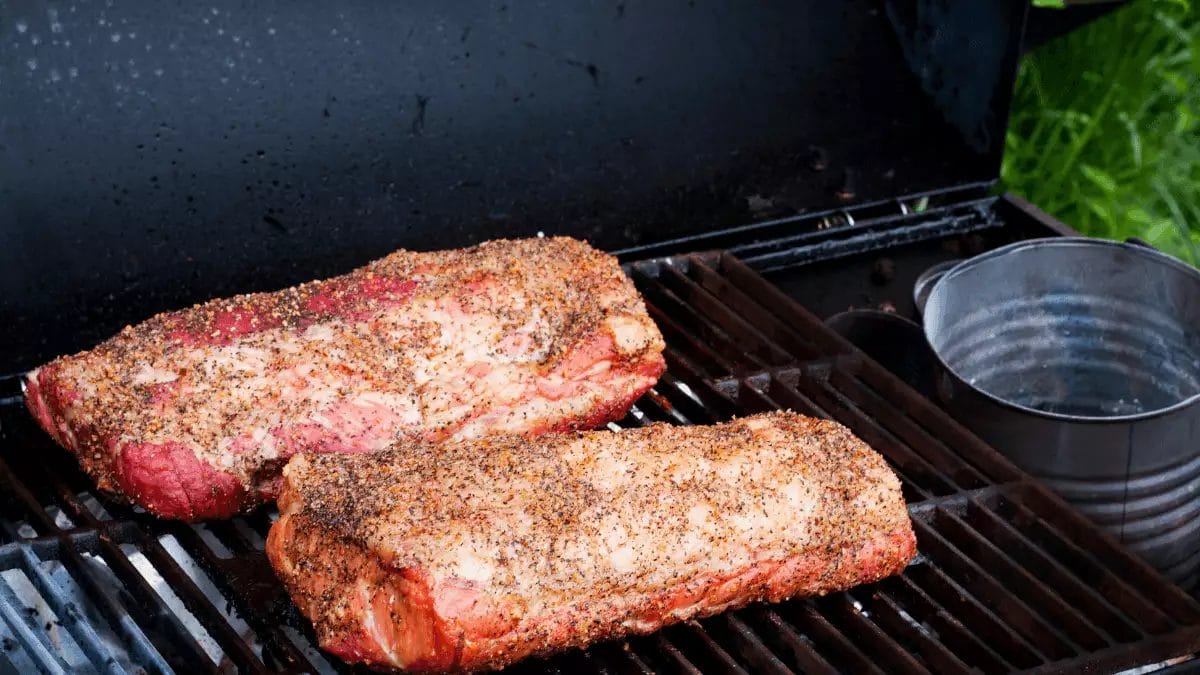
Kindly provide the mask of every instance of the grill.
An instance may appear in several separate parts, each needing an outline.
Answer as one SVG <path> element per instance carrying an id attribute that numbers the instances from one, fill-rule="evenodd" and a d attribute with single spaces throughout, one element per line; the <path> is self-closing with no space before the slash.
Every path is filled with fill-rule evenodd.
<path id="1" fill-rule="evenodd" d="M 625 251 L 626 267 L 667 339 L 668 372 L 618 426 L 707 423 L 780 407 L 840 421 L 883 454 L 900 476 L 919 539 L 919 555 L 901 576 L 820 598 L 762 605 L 668 628 L 658 633 L 517 665 L 517 671 L 554 673 L 749 672 L 1107 672 L 1142 666 L 1179 669 L 1200 646 L 1200 606 L 874 361 L 829 330 L 791 290 L 832 260 L 843 270 L 861 268 L 879 255 L 948 256 L 960 247 L 1020 236 L 1042 225 L 1017 201 L 982 199 L 915 211 L 910 205 L 880 204 L 760 225 L 752 230 L 662 246 L 698 250 L 715 243 L 728 250 L 663 256 L 648 248 Z M 310 630 L 275 580 L 261 549 L 275 513 L 267 508 L 229 522 L 190 525 L 160 521 L 100 496 L 69 456 L 38 431 L 21 406 L 17 379 L 9 378 L 0 399 L 0 613 L 3 617 L 0 651 L 10 672 L 350 672 L 345 665 L 321 656 Z M 858 288 L 850 294 L 865 303 L 881 302 Z"/>
<path id="2" fill-rule="evenodd" d="M 539 231 L 576 236 L 618 253 L 667 339 L 668 372 L 618 425 L 702 424 L 781 407 L 840 421 L 883 454 L 901 477 L 920 553 L 902 575 L 841 593 L 742 610 L 515 666 L 517 672 L 576 673 L 1184 672 L 1200 663 L 1200 605 L 930 403 L 929 378 L 913 377 L 903 358 L 873 360 L 820 320 L 852 308 L 886 309 L 914 319 L 912 283 L 928 266 L 1029 238 L 1070 232 L 1020 199 L 988 196 L 999 172 L 1009 99 L 1022 45 L 1065 28 L 1078 11 L 1056 12 L 1049 28 L 1023 2 L 898 0 L 826 2 L 548 3 L 279 3 L 60 3 L 0 1 L 0 326 L 0 373 L 20 373 L 58 354 L 81 349 L 152 313 L 220 295 L 273 289 L 342 272 L 400 247 L 432 249 Z M 317 649 L 312 631 L 278 584 L 262 552 L 273 510 L 201 525 L 164 522 L 106 498 L 25 414 L 17 376 L 0 377 L 0 673 L 353 672 Z"/>

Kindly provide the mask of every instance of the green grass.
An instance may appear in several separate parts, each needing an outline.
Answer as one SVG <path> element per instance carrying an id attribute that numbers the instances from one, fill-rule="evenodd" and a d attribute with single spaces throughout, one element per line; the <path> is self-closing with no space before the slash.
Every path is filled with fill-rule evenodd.
<path id="1" fill-rule="evenodd" d="M 1137 236 L 1193 264 L 1200 264 L 1200 12 L 1185 0 L 1136 0 L 1128 6 L 1035 51 L 1025 59 L 1018 76 L 1001 175 L 1001 187 L 1024 196 L 1087 235 L 1115 239 Z"/>

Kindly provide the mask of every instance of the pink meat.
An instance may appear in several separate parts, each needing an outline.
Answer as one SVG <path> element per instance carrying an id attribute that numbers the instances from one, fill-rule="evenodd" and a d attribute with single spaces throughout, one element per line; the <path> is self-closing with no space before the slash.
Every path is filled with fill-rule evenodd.
<path id="1" fill-rule="evenodd" d="M 641 300 L 613 258 L 573 239 L 552 238 L 491 242 L 467 249 L 426 253 L 399 251 L 349 274 L 280 291 L 217 300 L 155 317 L 125 330 L 90 351 L 60 358 L 26 376 L 26 404 L 43 429 L 74 454 L 100 487 L 162 517 L 190 520 L 226 517 L 277 495 L 280 467 L 296 453 L 360 453 L 382 449 L 398 439 L 438 441 L 504 433 L 529 434 L 592 427 L 620 417 L 663 371 L 662 341 Z"/>
<path id="2" fill-rule="evenodd" d="M 345 660 L 416 673 L 502 668 L 521 659 L 622 636 L 648 633 L 675 622 L 707 616 L 750 603 L 832 592 L 899 573 L 916 554 L 916 541 L 898 480 L 883 459 L 842 426 L 789 413 L 771 413 L 710 427 L 653 426 L 641 429 L 544 435 L 536 438 L 503 436 L 433 445 L 413 442 L 367 456 L 299 455 L 285 468 L 279 518 L 267 540 L 267 555 L 302 612 L 313 622 L 322 647 Z"/>

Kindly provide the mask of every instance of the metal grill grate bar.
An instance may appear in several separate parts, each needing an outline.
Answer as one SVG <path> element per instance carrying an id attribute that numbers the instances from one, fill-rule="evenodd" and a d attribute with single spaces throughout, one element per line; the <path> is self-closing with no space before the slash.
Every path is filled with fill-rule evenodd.
<path id="1" fill-rule="evenodd" d="M 969 465 L 982 474 L 997 482 L 1026 481 L 1026 476 L 1003 456 L 988 446 L 949 416 L 913 392 L 909 387 L 877 363 L 864 357 L 858 364 L 860 369 L 853 375 L 877 395 L 882 400 L 891 402 L 897 411 L 909 417 L 932 437 L 940 440 L 941 445 L 954 451 L 958 461 Z"/>
<path id="2" fill-rule="evenodd" d="M 921 456 L 942 474 L 948 477 L 951 483 L 962 489 L 973 489 L 986 485 L 990 482 L 973 467 L 965 463 L 948 448 L 922 428 L 911 418 L 904 415 L 873 391 L 866 387 L 856 378 L 839 370 L 831 375 L 830 384 L 843 392 L 845 397 L 854 401 L 864 417 L 885 428 L 915 454 L 915 448 L 920 448 L 924 451 Z"/>
<path id="3" fill-rule="evenodd" d="M 1035 577 L 1065 596 L 1065 600 L 1081 609 L 1084 616 L 1100 622 L 1102 627 L 1118 642 L 1128 642 L 1148 635 L 1096 590 L 1084 583 L 1050 555 L 1039 549 L 1022 533 L 990 509 L 973 500 L 968 505 L 968 512 L 980 534 L 1021 560 Z"/>
<path id="4" fill-rule="evenodd" d="M 176 668 L 206 669 L 215 672 L 210 658 L 180 621 L 179 617 L 169 609 L 163 600 L 115 543 L 105 538 L 100 538 L 98 552 L 102 560 L 113 572 L 131 597 L 132 603 L 124 603 L 126 609 L 136 616 L 138 626 L 145 631 L 159 652 Z"/>
<path id="5" fill-rule="evenodd" d="M 1032 667 L 1047 660 L 1017 629 L 999 616 L 989 605 L 977 598 L 966 588 L 933 563 L 912 567 L 906 574 L 930 597 L 960 620 L 971 632 L 979 636 L 1004 661 L 1018 668 Z M 918 535 L 923 544 L 927 536 L 924 529 L 918 525 Z M 921 547 L 928 555 L 928 548 Z"/>
<path id="6" fill-rule="evenodd" d="M 142 542 L 141 550 L 171 587 L 204 628 L 217 642 L 226 656 L 230 657 L 241 672 L 263 672 L 263 665 L 243 636 L 238 634 L 211 604 L 189 575 L 183 570 L 157 539 Z"/>
<path id="7" fill-rule="evenodd" d="M 756 387 L 750 382 L 743 380 L 738 383 L 737 395 L 742 413 L 746 415 L 762 412 L 785 409 L 815 417 L 828 418 L 828 416 L 809 402 L 798 399 L 789 400 L 783 399 L 776 400 L 780 395 L 779 391 L 772 389 L 764 391 Z"/>
<path id="8" fill-rule="evenodd" d="M 76 536 L 63 541 L 57 559 L 70 574 L 72 579 L 86 591 L 88 597 L 108 623 L 129 648 L 137 662 L 146 664 L 153 670 L 159 672 L 167 672 L 170 668 L 159 652 L 154 649 L 147 634 L 142 629 L 138 622 L 131 617 L 127 609 L 113 593 L 112 588 L 89 571 L 76 546 Z M 99 539 L 97 535 L 82 535 L 90 539 Z"/>
<path id="9" fill-rule="evenodd" d="M 233 527 L 227 523 L 209 523 L 208 527 L 216 531 L 220 540 L 226 545 L 233 546 L 238 557 L 222 560 L 202 538 L 197 530 L 191 526 L 179 525 L 172 528 L 172 532 L 185 550 L 204 567 L 208 569 L 216 585 L 229 597 L 234 596 L 238 588 L 232 588 L 234 581 L 245 596 L 247 589 L 271 587 L 276 598 L 268 599 L 260 593 L 253 593 L 253 597 L 243 598 L 243 602 L 269 607 L 281 596 L 280 590 L 274 585 L 270 572 L 261 565 L 245 565 L 244 557 L 261 557 L 261 551 L 236 535 Z M 292 641 L 279 633 L 269 620 L 263 620 L 269 612 L 240 612 L 250 627 L 264 642 L 264 658 L 271 658 L 279 664 L 294 668 L 303 668 L 307 661 L 305 657 Z M 265 518 L 259 515 L 253 518 L 259 522 L 255 530 L 262 531 L 269 527 L 262 522 Z"/>
<path id="10" fill-rule="evenodd" d="M 861 650 L 857 644 L 839 630 L 808 601 L 803 601 L 779 608 L 778 614 L 797 627 L 816 644 L 828 650 L 835 659 L 844 663 L 852 673 L 884 673 L 876 661 Z"/>
<path id="11" fill-rule="evenodd" d="M 678 672 L 684 673 L 688 675 L 699 675 L 703 672 L 699 669 L 689 660 L 683 654 L 664 634 L 658 633 L 653 638 L 653 642 L 659 653 L 665 656 L 670 667 Z"/>
<path id="12" fill-rule="evenodd" d="M 693 367 L 677 352 L 669 346 L 664 352 L 664 356 L 669 372 L 673 378 L 678 378 L 678 382 L 687 386 L 700 400 L 714 420 L 726 420 L 733 416 L 738 409 L 738 405 L 731 396 L 715 387 L 710 380 L 706 379 L 697 368 Z"/>
<path id="13" fill-rule="evenodd" d="M 597 653 L 608 655 L 608 661 L 617 665 L 617 671 L 623 673 L 635 673 L 643 675 L 650 675 L 654 672 L 642 657 L 635 653 L 628 641 L 620 644 L 609 643 L 596 648 Z"/>
<path id="14" fill-rule="evenodd" d="M 1004 623 L 1022 636 L 1024 640 L 1048 660 L 1063 659 L 1079 652 L 1079 648 L 1054 625 L 1026 604 L 1025 599 L 1019 597 L 1009 590 L 928 524 L 918 521 L 916 524 L 923 552 L 982 605 L 990 608 L 994 615 L 1005 618 Z"/>
<path id="15" fill-rule="evenodd" d="M 822 355 L 790 330 L 773 319 L 738 291 L 727 284 L 710 283 L 703 287 L 674 266 L 663 266 L 662 273 L 654 280 L 669 289 L 675 297 L 681 298 L 699 314 L 736 339 L 740 350 L 762 364 L 780 367 L 794 362 L 819 359 Z M 713 292 L 712 285 L 726 297 L 722 299 Z M 689 267 L 690 272 L 704 267 L 694 264 Z"/>
<path id="16" fill-rule="evenodd" d="M 1077 611 L 1049 587 L 1022 568 L 1007 553 L 969 526 L 960 518 L 950 511 L 938 509 L 934 518 L 934 526 L 945 540 L 975 561 L 989 560 L 989 573 L 1010 588 L 1014 589 L 1027 606 L 1036 607 L 1037 613 L 1055 619 L 1056 624 L 1062 626 L 1066 637 L 1076 644 L 1088 650 L 1100 649 L 1112 643 L 1112 638 L 1104 631 L 1096 626 L 1082 613 Z"/>
<path id="17" fill-rule="evenodd" d="M 670 318 L 663 322 L 674 335 L 687 336 L 685 344 L 701 356 L 701 360 L 711 360 L 718 368 L 714 374 L 742 373 L 763 369 L 768 364 L 756 356 L 740 350 L 733 337 L 717 326 L 704 318 L 669 290 L 635 271 L 633 278 L 636 286 L 647 302 L 651 317 L 657 322 L 660 316 Z"/>
<path id="18" fill-rule="evenodd" d="M 1174 618 L 1164 612 L 1166 608 L 1146 598 L 1122 576 L 1114 573 L 1100 562 L 1097 557 L 1040 517 L 1024 504 L 1009 500 L 1002 500 L 998 505 L 997 511 L 1003 517 L 1009 519 L 1044 550 L 1050 551 L 1059 558 L 1067 561 L 1084 582 L 1101 592 L 1115 604 L 1122 607 L 1128 616 L 1136 617 L 1145 624 L 1152 634 L 1159 634 L 1179 625 Z"/>
<path id="19" fill-rule="evenodd" d="M 904 609 L 883 588 L 877 588 L 867 596 L 866 605 L 876 622 L 886 631 L 896 636 L 905 643 L 913 645 L 917 654 L 928 664 L 933 672 L 945 674 L 950 673 L 967 673 L 971 668 L 952 652 L 930 635 L 929 629 L 920 627 Z"/>
<path id="20" fill-rule="evenodd" d="M 774 610 L 767 607 L 754 607 L 742 613 L 746 620 L 750 622 L 763 637 L 764 644 L 770 644 L 781 660 L 785 660 L 797 671 L 814 674 L 839 672 L 814 646 L 811 641 L 782 619 Z"/>
<path id="21" fill-rule="evenodd" d="M 840 421 L 882 453 L 899 472 L 918 535 L 920 555 L 902 575 L 818 599 L 754 606 L 646 636 L 518 665 L 516 671 L 558 673 L 849 672 L 1070 672 L 1150 663 L 1200 648 L 1200 608 L 923 398 L 830 331 L 812 314 L 736 258 L 715 252 L 633 264 L 630 272 L 669 343 L 665 355 L 669 370 L 620 424 L 703 424 L 781 407 Z M 92 498 L 92 483 L 13 406 L 0 405 L 0 442 L 8 450 L 0 461 L 0 531 L 15 543 L 0 546 L 0 567 L 25 576 L 57 617 L 71 616 L 69 600 L 56 575 L 70 576 L 102 624 L 64 626 L 85 657 L 103 672 L 115 647 L 103 639 L 110 630 L 131 661 L 151 671 L 212 672 L 232 665 L 245 672 L 359 672 L 316 653 L 313 633 L 275 581 L 261 549 L 273 512 L 265 509 L 227 523 L 194 526 L 157 521 L 126 506 Z M 0 581 L 0 610 L 25 659 L 51 672 L 67 670 L 65 658 L 22 618 L 9 589 Z M 191 616 L 178 615 L 138 566 L 151 566 Z M 62 563 L 52 575 L 43 565 Z"/>
<path id="22" fill-rule="evenodd" d="M 712 295 L 715 301 L 736 309 L 737 316 L 742 316 L 765 339 L 785 350 L 797 361 L 816 360 L 828 352 L 819 348 L 794 325 L 781 320 L 740 289 L 709 266 L 704 256 L 690 256 L 689 274 L 693 274 L 694 282 Z M 676 268 L 671 268 L 672 272 L 679 274 Z"/>
<path id="23" fill-rule="evenodd" d="M 751 666 L 755 673 L 763 673 L 771 675 L 791 675 L 792 671 L 784 665 L 782 661 L 771 652 L 753 630 L 734 614 L 726 614 L 719 621 L 724 623 L 732 642 L 747 664 Z"/>
<path id="24" fill-rule="evenodd" d="M 827 330 L 819 319 L 781 290 L 756 273 L 735 257 L 728 255 L 720 255 L 715 266 L 709 263 L 709 267 L 715 269 L 733 285 L 782 325 L 795 327 L 794 330 L 803 330 L 807 339 L 822 355 L 833 356 L 854 353 L 854 347 L 835 333 Z"/>
<path id="25" fill-rule="evenodd" d="M 1162 660 L 1147 662 L 1143 654 L 1147 653 L 1195 655 L 1196 649 L 1197 629 L 1193 627 L 1190 629 L 1148 639 L 1142 644 L 1147 652 L 1140 650 L 1133 650 L 1120 646 L 1111 647 L 1068 661 L 1048 664 L 1028 670 L 1028 675 L 1046 675 L 1062 673 L 1118 673 L 1136 666 L 1153 667 L 1163 662 Z M 1195 672 L 1197 664 L 1191 662 L 1191 672 Z"/>
<path id="26" fill-rule="evenodd" d="M 33 520 L 38 532 L 43 533 L 56 532 L 58 529 L 39 501 L 26 486 L 23 482 L 9 479 L 7 486 L 17 498 L 24 510 L 25 518 Z M 6 460 L 0 459 L 0 470 L 7 476 L 14 476 Z M 14 539 L 23 538 L 15 528 L 12 533 Z"/>
<path id="27" fill-rule="evenodd" d="M 1091 525 L 1080 513 L 1072 509 L 1043 489 L 1035 489 L 1031 486 L 1022 491 L 1020 500 L 1010 499 L 1007 503 L 1028 514 L 1036 512 L 1035 519 L 1039 519 L 1065 537 L 1064 533 L 1073 534 L 1072 540 L 1086 545 L 1086 550 L 1079 546 L 1078 551 L 1098 564 L 1111 570 L 1120 570 L 1120 576 L 1111 575 L 1124 586 L 1141 594 L 1152 588 L 1159 590 L 1152 603 L 1165 612 L 1178 625 L 1194 625 L 1200 621 L 1200 607 L 1178 587 L 1166 583 L 1149 565 L 1126 550 L 1118 547 L 1109 535 Z"/>
<path id="28" fill-rule="evenodd" d="M 723 648 L 715 641 L 698 621 L 691 620 L 667 629 L 668 633 L 672 635 L 676 644 L 689 648 L 693 655 L 699 657 L 691 660 L 704 664 L 707 672 L 715 672 L 728 673 L 735 675 L 748 675 L 746 670 Z"/>
<path id="29" fill-rule="evenodd" d="M 928 674 L 929 670 L 903 648 L 896 640 L 863 614 L 860 604 L 848 592 L 828 596 L 815 601 L 816 606 L 846 635 L 858 644 L 868 646 L 875 661 L 883 665 L 888 673 Z"/>
<path id="30" fill-rule="evenodd" d="M 910 615 L 919 616 L 929 629 L 935 632 L 942 644 L 958 658 L 988 673 L 1006 672 L 1012 668 L 990 645 L 997 644 L 973 628 L 966 625 L 967 617 L 962 617 L 951 608 L 943 607 L 911 578 L 917 574 L 916 569 L 911 569 L 904 575 L 882 582 L 882 586 L 907 608 Z"/>
<path id="31" fill-rule="evenodd" d="M 40 561 L 28 546 L 22 546 L 18 548 L 21 561 L 20 567 L 58 619 L 60 626 L 67 629 L 76 643 L 84 652 L 93 664 L 104 665 L 104 672 L 119 672 L 116 662 L 93 627 L 85 620 L 81 620 L 80 611 L 69 598 L 65 597 L 60 591 L 57 584 L 50 580 L 40 565 Z M 7 585 L 3 585 L 7 601 L 14 604 L 19 602 Z"/>

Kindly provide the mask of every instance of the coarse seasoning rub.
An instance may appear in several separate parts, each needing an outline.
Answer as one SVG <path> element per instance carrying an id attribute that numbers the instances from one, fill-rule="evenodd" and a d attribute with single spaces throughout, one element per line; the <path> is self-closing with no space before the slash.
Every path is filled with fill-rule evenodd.
<path id="1" fill-rule="evenodd" d="M 879 455 L 837 423 L 782 412 L 754 416 L 711 427 L 652 426 L 638 429 L 555 434 L 534 438 L 500 435 L 441 446 L 415 441 L 369 456 L 298 455 L 285 467 L 279 520 L 271 527 L 267 555 L 301 611 L 313 622 L 322 647 L 348 661 L 413 671 L 479 670 L 502 667 L 524 658 L 625 635 L 649 633 L 669 624 L 747 604 L 836 591 L 899 573 L 915 555 L 916 541 L 897 478 Z"/>
<path id="2" fill-rule="evenodd" d="M 161 314 L 124 331 L 89 351 L 63 357 L 30 372 L 25 381 L 27 406 L 43 428 L 76 457 L 101 488 L 125 498 L 162 517 L 190 520 L 225 517 L 277 495 L 281 467 L 297 452 L 354 453 L 379 450 L 402 438 L 416 442 L 474 438 L 495 432 L 531 434 L 591 427 L 619 418 L 664 370 L 662 338 L 636 291 L 613 258 L 571 238 L 493 241 L 465 249 L 424 253 L 399 251 L 346 275 L 282 290 L 211 301 L 182 311 Z"/>

